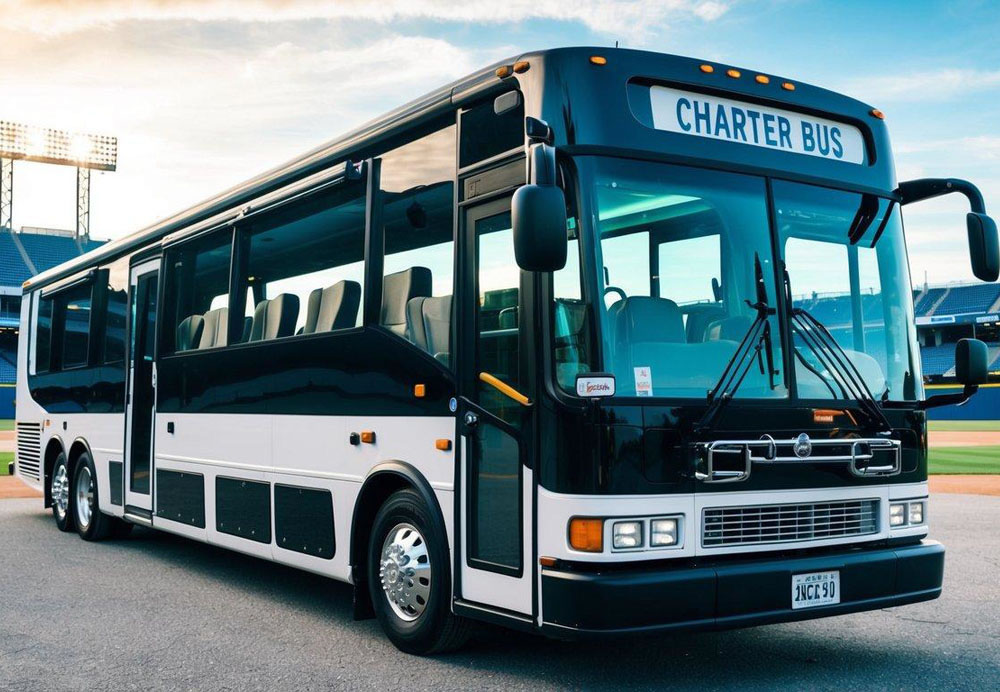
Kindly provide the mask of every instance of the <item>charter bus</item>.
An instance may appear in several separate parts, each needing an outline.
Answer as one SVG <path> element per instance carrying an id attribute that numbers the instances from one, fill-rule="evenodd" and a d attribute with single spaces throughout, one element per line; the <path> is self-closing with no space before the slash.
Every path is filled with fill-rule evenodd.
<path id="1" fill-rule="evenodd" d="M 928 535 L 926 408 L 966 400 L 986 375 L 984 344 L 963 340 L 956 355 L 962 396 L 924 397 L 901 207 L 938 194 L 960 193 L 971 203 L 966 222 L 974 273 L 984 281 L 998 278 L 997 232 L 974 185 L 954 178 L 896 182 L 884 115 L 869 105 L 783 76 L 671 55 L 619 49 L 568 48 L 530 53 L 486 68 L 177 215 L 34 277 L 24 287 L 18 368 L 16 474 L 43 492 L 58 527 L 94 541 L 144 525 L 351 583 L 356 618 L 376 617 L 394 645 L 420 655 L 456 648 L 477 619 L 561 638 L 744 626 L 827 616 L 925 601 L 941 594 L 944 549 Z"/>

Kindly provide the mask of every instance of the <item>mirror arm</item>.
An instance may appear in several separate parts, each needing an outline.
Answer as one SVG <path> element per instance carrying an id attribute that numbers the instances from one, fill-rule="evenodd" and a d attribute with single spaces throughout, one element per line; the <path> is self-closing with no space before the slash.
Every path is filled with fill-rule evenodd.
<path id="1" fill-rule="evenodd" d="M 937 395 L 930 397 L 923 401 L 917 403 L 916 410 L 922 410 L 949 405 L 963 405 L 974 395 L 978 392 L 979 385 L 973 384 L 966 384 L 961 393 Z"/>
<path id="2" fill-rule="evenodd" d="M 948 194 L 957 193 L 963 194 L 969 201 L 972 212 L 986 214 L 984 199 L 979 189 L 971 182 L 959 179 L 949 178 L 925 178 L 901 182 L 896 190 L 901 206 Z"/>
<path id="3" fill-rule="evenodd" d="M 531 144 L 528 160 L 528 181 L 536 185 L 553 186 L 557 184 L 556 167 L 556 150 L 552 145 L 544 143 Z"/>

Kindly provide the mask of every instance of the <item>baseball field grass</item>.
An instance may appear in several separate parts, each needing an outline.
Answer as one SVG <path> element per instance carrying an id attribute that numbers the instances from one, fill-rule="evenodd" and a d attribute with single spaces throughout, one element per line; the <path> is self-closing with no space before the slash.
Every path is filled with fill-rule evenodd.
<path id="1" fill-rule="evenodd" d="M 14 457 L 14 452 L 0 452 L 0 476 L 4 476 L 8 475 L 8 466 L 9 462 L 13 461 Z"/>
<path id="2" fill-rule="evenodd" d="M 11 419 L 0 419 L 0 432 L 5 431 L 10 431 L 14 430 L 15 426 L 15 421 Z"/>
<path id="3" fill-rule="evenodd" d="M 980 421 L 964 420 L 953 421 L 947 420 L 928 421 L 928 426 L 931 431 L 962 432 L 989 432 L 1000 431 L 1000 420 L 978 420 Z"/>

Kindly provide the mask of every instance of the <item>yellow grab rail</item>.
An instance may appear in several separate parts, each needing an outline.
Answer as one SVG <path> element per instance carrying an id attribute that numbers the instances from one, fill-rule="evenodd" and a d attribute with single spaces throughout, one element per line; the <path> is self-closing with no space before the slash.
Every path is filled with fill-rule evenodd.
<path id="1" fill-rule="evenodd" d="M 524 406 L 531 406 L 531 402 L 529 398 L 512 387 L 489 373 L 481 372 L 479 375 L 479 380 L 493 387 L 505 395 Z"/>

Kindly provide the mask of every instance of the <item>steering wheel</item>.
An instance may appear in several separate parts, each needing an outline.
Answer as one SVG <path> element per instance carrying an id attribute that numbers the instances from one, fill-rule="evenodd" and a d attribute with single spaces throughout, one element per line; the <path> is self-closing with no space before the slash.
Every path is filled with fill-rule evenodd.
<path id="1" fill-rule="evenodd" d="M 620 300 L 626 300 L 627 296 L 623 289 L 618 287 L 608 285 L 604 290 L 604 296 L 606 297 L 609 293 L 613 293 L 617 294 L 620 298 Z"/>

